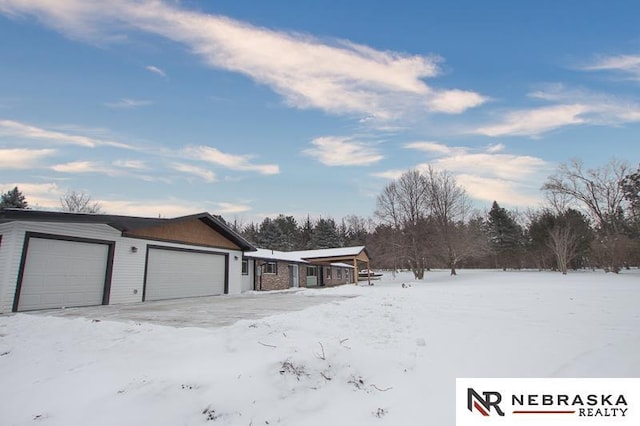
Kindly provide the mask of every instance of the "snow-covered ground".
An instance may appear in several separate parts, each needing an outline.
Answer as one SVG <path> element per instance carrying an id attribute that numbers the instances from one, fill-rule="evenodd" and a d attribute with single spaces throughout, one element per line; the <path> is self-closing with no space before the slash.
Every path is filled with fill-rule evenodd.
<path id="1" fill-rule="evenodd" d="M 5 425 L 254 425 L 454 425 L 455 377 L 640 377 L 640 273 L 636 270 L 615 275 L 598 272 L 573 273 L 462 271 L 454 278 L 444 271 L 428 273 L 423 282 L 413 282 L 409 274 L 387 275 L 373 286 L 351 286 L 291 293 L 290 303 L 312 295 L 359 295 L 300 310 L 215 328 L 173 327 L 146 323 L 20 314 L 0 317 L 0 424 Z"/>

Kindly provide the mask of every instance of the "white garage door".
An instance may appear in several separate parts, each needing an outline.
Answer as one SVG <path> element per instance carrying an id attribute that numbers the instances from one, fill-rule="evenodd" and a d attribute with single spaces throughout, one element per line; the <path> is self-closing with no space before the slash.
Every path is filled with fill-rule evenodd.
<path id="1" fill-rule="evenodd" d="M 225 291 L 226 256 L 212 253 L 150 248 L 148 254 L 148 258 L 144 300 L 148 301 L 224 294 Z"/>
<path id="2" fill-rule="evenodd" d="M 109 245 L 105 244 L 58 240 L 32 237 L 29 241 L 19 295 L 17 311 L 23 311 L 67 307 L 102 305 L 105 288 L 105 277 L 107 272 Z"/>

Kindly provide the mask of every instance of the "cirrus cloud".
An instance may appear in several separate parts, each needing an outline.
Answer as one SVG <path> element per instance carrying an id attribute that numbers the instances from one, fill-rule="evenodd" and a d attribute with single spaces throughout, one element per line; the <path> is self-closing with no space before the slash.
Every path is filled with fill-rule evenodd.
<path id="1" fill-rule="evenodd" d="M 456 178 L 459 184 L 465 188 L 470 196 L 477 200 L 490 202 L 496 200 L 502 204 L 516 206 L 529 206 L 541 201 L 539 191 L 540 184 L 551 170 L 550 164 L 539 158 L 531 156 L 521 156 L 502 153 L 505 149 L 503 144 L 491 145 L 482 149 L 473 149 L 465 147 L 450 146 L 437 142 L 414 142 L 405 144 L 404 148 L 424 152 L 429 158 L 428 162 L 420 163 L 414 166 L 417 170 L 426 170 L 430 165 L 434 168 L 451 172 Z M 394 180 L 406 171 L 394 170 L 373 173 L 373 176 Z"/>
<path id="2" fill-rule="evenodd" d="M 252 155 L 237 155 L 225 153 L 215 148 L 208 146 L 189 146 L 182 151 L 185 156 L 190 159 L 199 160 L 219 165 L 232 170 L 241 171 L 252 171 L 267 175 L 279 174 L 279 166 L 274 164 L 255 164 L 251 162 Z"/>
<path id="3" fill-rule="evenodd" d="M 369 144 L 364 142 L 356 141 L 348 137 L 340 137 L 328 136 L 314 139 L 311 143 L 314 147 L 303 150 L 303 154 L 315 158 L 320 162 L 328 166 L 368 166 L 382 160 L 384 156 L 380 154 L 378 150 Z"/>
<path id="4" fill-rule="evenodd" d="M 32 169 L 40 166 L 41 160 L 55 154 L 57 150 L 51 149 L 27 149 L 23 148 L 13 149 L 4 149 L 0 148 L 0 168 L 5 169 Z"/>
<path id="5" fill-rule="evenodd" d="M 74 145 L 92 148 L 100 146 L 108 146 L 126 149 L 133 149 L 130 145 L 116 141 L 106 140 L 88 136 L 48 129 L 25 123 L 11 120 L 0 119 L 0 136 L 9 136 L 33 140 L 44 140 L 61 144 Z"/>
<path id="6" fill-rule="evenodd" d="M 581 69 L 588 71 L 612 71 L 621 73 L 626 75 L 631 79 L 640 81 L 640 55 L 628 55 L 620 55 L 604 56 L 600 57 L 591 64 L 584 67 Z"/>
<path id="7" fill-rule="evenodd" d="M 439 63 L 443 60 L 436 56 L 413 55 L 400 52 L 378 50 L 345 40 L 324 41 L 310 35 L 262 28 L 223 16 L 208 14 L 180 7 L 180 3 L 151 0 L 113 0 L 109 2 L 89 2 L 78 0 L 62 0 L 55 2 L 44 0 L 4 0 L 0 5 L 0 11 L 10 16 L 31 15 L 37 17 L 43 24 L 53 27 L 69 36 L 97 43 L 122 38 L 122 33 L 128 30 L 143 31 L 181 43 L 211 67 L 236 72 L 268 86 L 283 97 L 286 103 L 297 108 L 317 108 L 334 114 L 367 115 L 383 120 L 397 119 L 418 110 L 456 114 L 485 103 L 488 99 L 473 91 L 457 89 L 436 89 L 426 84 L 424 79 L 436 77 L 440 73 Z M 160 75 L 156 67 L 146 69 Z"/>

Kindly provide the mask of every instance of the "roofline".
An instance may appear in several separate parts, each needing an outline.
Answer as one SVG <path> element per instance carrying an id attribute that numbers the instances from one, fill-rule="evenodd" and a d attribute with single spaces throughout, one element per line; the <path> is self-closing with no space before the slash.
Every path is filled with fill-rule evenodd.
<path id="1" fill-rule="evenodd" d="M 90 223 L 105 224 L 114 228 L 122 232 L 146 228 L 166 223 L 183 221 L 187 220 L 198 219 L 206 223 L 235 244 L 243 251 L 256 251 L 255 247 L 238 233 L 230 228 L 230 227 L 209 213 L 205 212 L 173 218 L 156 218 L 133 216 L 100 214 L 88 213 L 78 213 L 22 209 L 9 208 L 0 210 L 0 223 L 5 222 L 22 221 L 44 221 L 66 223 Z M 140 226 L 130 229 L 128 229 L 117 222 L 123 222 L 129 220 L 140 221 Z"/>
<path id="2" fill-rule="evenodd" d="M 324 259 L 328 258 L 343 257 L 352 256 L 354 255 L 346 255 L 342 256 L 336 255 L 328 255 L 326 256 L 301 257 L 304 259 Z M 363 252 L 364 251 L 366 255 L 370 258 L 369 254 L 365 246 L 354 246 L 350 247 L 338 247 L 334 249 L 344 249 L 362 247 L 362 248 L 355 256 L 356 256 Z M 296 251 L 298 253 L 303 253 L 306 251 L 314 251 L 325 250 L 323 249 L 317 249 L 313 250 L 314 249 L 310 250 Z M 333 250 L 331 249 L 325 249 L 328 250 Z"/>

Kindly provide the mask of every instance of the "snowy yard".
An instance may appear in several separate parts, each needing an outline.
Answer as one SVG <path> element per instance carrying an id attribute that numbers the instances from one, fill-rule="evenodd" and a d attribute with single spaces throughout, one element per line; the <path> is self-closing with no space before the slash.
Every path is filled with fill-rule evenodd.
<path id="1" fill-rule="evenodd" d="M 301 310 L 238 322 L 230 326 L 205 328 L 187 327 L 178 328 L 142 322 L 101 320 L 23 314 L 0 316 L 0 411 L 3 425 L 293 425 L 453 425 L 455 377 L 640 377 L 640 273 L 636 270 L 615 275 L 598 272 L 573 273 L 462 271 L 454 278 L 443 272 L 429 272 L 423 282 L 411 282 L 409 275 L 387 276 L 374 285 L 303 291 L 290 295 L 289 303 L 295 304 L 308 296 L 351 296 Z"/>

